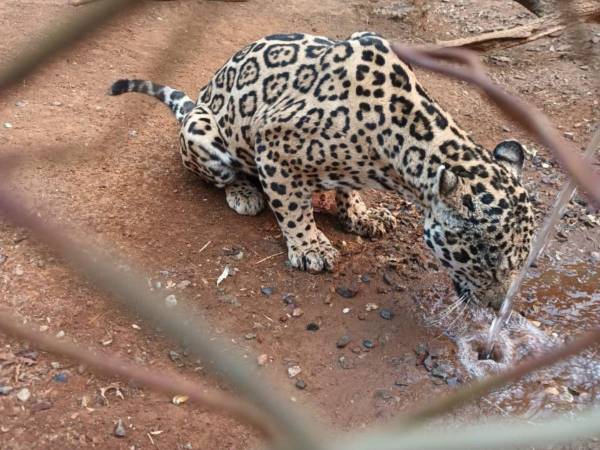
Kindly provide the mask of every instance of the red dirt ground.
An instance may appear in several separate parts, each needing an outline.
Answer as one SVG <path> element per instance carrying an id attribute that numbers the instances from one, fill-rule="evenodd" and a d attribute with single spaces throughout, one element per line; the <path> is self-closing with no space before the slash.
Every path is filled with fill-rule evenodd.
<path id="1" fill-rule="evenodd" d="M 423 43 L 526 21 L 532 17 L 517 5 L 496 7 L 497 2 L 433 1 L 425 19 L 413 15 L 397 22 L 376 12 L 390 1 L 309 0 L 228 2 L 183 0 L 146 3 L 131 15 L 120 18 L 65 53 L 0 99 L 0 154 L 66 147 L 74 150 L 66 157 L 37 158 L 12 173 L 9 183 L 42 218 L 63 224 L 91 241 L 114 250 L 141 267 L 153 282 L 161 281 L 164 296 L 170 294 L 212 323 L 214 335 L 230 336 L 250 358 L 267 353 L 270 362 L 256 373 L 290 399 L 289 408 L 310 407 L 324 425 L 343 430 L 359 430 L 453 389 L 415 365 L 414 350 L 419 343 L 437 344 L 452 358 L 453 344 L 423 322 L 431 298 L 449 293 L 447 279 L 422 244 L 419 215 L 415 208 L 392 194 L 368 192 L 369 202 L 387 205 L 400 215 L 400 230 L 385 239 L 367 242 L 342 232 L 330 215 L 320 214 L 317 222 L 343 252 L 338 272 L 313 276 L 286 268 L 282 237 L 270 212 L 251 218 L 236 215 L 225 203 L 223 192 L 206 185 L 182 170 L 177 151 L 177 126 L 167 108 L 143 96 L 107 97 L 105 91 L 119 77 L 143 77 L 178 87 L 193 96 L 230 54 L 252 40 L 274 32 L 302 31 L 342 38 L 358 30 L 375 30 L 392 39 Z M 14 388 L 10 395 L 0 396 L 0 447 L 4 449 L 127 448 L 241 449 L 255 447 L 259 442 L 252 430 L 214 412 L 203 412 L 188 404 L 173 406 L 170 399 L 118 380 L 100 377 L 70 361 L 46 353 L 32 354 L 28 344 L 0 336 L 0 384 Z M 169 350 L 183 352 L 179 346 L 120 309 L 82 280 L 26 232 L 0 221 L 0 306 L 53 335 L 63 330 L 66 339 L 110 351 L 152 367 L 174 369 L 210 388 L 226 389 L 197 369 L 202 364 L 182 355 L 180 364 L 169 359 Z M 567 35 L 496 53 L 486 59 L 494 79 L 543 109 L 581 145 L 587 141 L 594 119 L 598 119 L 598 95 L 591 76 L 599 70 L 572 53 Z M 483 144 L 490 147 L 503 138 L 516 137 L 535 148 L 530 139 L 468 86 L 422 72 L 418 75 L 434 96 Z M 4 65 L 17 46 L 42 34 L 38 30 L 80 10 L 61 0 L 6 0 L 0 3 L 0 57 Z M 563 178 L 552 164 L 542 170 L 529 162 L 524 177 L 539 198 L 541 208 L 550 203 Z M 573 230 L 567 243 L 552 244 L 566 256 L 599 248 L 598 227 Z M 307 388 L 299 391 L 285 371 L 292 362 L 300 365 Z M 305 315 L 293 319 L 281 296 L 292 292 Z M 381 319 L 377 311 L 364 311 L 370 301 L 395 312 L 391 321 Z M 357 296 L 346 300 L 334 292 L 336 286 L 358 286 Z M 239 270 L 217 288 L 214 283 L 226 264 Z M 488 410 L 483 403 L 461 410 L 457 420 Z M 102 400 L 99 389 L 118 382 L 123 399 L 111 392 Z M 113 435 L 114 422 L 121 418 L 128 432 L 122 440 Z M 391 271 L 400 285 L 395 289 L 383 281 L 383 271 Z M 335 348 L 337 339 L 347 333 L 354 340 L 344 349 Z M 27 402 L 18 401 L 16 393 L 26 386 L 32 395 Z M 67 384 L 51 380 L 58 372 L 68 372 Z M 319 332 L 305 331 L 308 322 L 319 322 Z M 260 293 L 262 285 L 275 289 L 270 298 Z M 376 347 L 365 351 L 361 340 L 371 339 Z M 170 286 L 186 279 L 192 284 L 184 289 Z M 238 260 L 229 249 L 240 249 L 244 255 Z M 347 369 L 338 361 L 344 355 Z M 366 273 L 371 281 L 360 282 Z"/>

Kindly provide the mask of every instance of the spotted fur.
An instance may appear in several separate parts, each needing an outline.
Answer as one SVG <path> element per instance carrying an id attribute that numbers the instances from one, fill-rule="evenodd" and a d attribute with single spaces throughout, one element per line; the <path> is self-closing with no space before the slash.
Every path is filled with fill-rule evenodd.
<path id="1" fill-rule="evenodd" d="M 380 235 L 395 228 L 396 220 L 387 210 L 367 208 L 356 190 L 372 188 L 401 192 L 422 206 L 425 216 L 425 242 L 449 270 L 459 294 L 496 305 L 500 302 L 515 271 L 521 266 L 529 250 L 534 220 L 527 194 L 519 181 L 524 152 L 517 141 L 504 141 L 490 154 L 467 135 L 417 81 L 412 70 L 391 51 L 389 43 L 373 33 L 355 33 L 348 40 L 338 41 L 305 34 L 270 35 L 243 48 L 230 59 L 200 92 L 198 101 L 193 105 L 183 93 L 148 82 L 120 80 L 112 87 L 111 94 L 133 91 L 151 94 L 170 106 L 181 123 L 180 140 L 181 154 L 185 167 L 225 190 L 228 204 L 240 214 L 258 215 L 267 201 L 277 219 L 287 243 L 289 260 L 293 267 L 314 272 L 333 269 L 338 252 L 315 224 L 310 197 L 314 191 L 335 190 L 340 221 L 347 230 L 365 236 Z"/>

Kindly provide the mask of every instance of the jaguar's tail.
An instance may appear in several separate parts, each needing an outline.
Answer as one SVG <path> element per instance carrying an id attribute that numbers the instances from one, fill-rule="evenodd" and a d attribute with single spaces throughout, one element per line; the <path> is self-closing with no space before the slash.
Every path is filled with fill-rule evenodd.
<path id="1" fill-rule="evenodd" d="M 143 93 L 155 97 L 168 106 L 174 114 L 180 124 L 184 117 L 195 107 L 195 103 L 183 92 L 170 87 L 144 80 L 135 80 L 121 79 L 113 83 L 108 92 L 109 95 L 120 95 L 127 92 L 134 92 Z"/>

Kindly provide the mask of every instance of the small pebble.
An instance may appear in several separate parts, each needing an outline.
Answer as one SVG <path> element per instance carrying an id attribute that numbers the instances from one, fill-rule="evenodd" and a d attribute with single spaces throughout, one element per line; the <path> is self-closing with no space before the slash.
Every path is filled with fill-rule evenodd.
<path id="1" fill-rule="evenodd" d="M 293 378 L 296 377 L 300 372 L 301 374 L 302 370 L 300 366 L 296 365 L 294 366 L 288 367 L 287 371 L 290 378 Z"/>
<path id="2" fill-rule="evenodd" d="M 52 380 L 56 382 L 67 383 L 68 381 L 68 374 L 65 372 L 60 372 L 52 377 Z"/>
<path id="3" fill-rule="evenodd" d="M 295 295 L 290 293 L 287 293 L 283 295 L 282 300 L 283 300 L 285 304 L 289 305 L 294 304 L 295 300 Z"/>
<path id="4" fill-rule="evenodd" d="M 60 339 L 64 337 L 65 336 L 65 332 L 62 330 L 61 330 L 57 332 L 55 336 L 56 336 L 56 338 Z"/>
<path id="5" fill-rule="evenodd" d="M 266 296 L 270 296 L 272 295 L 274 291 L 273 288 L 269 287 L 261 287 L 261 293 Z"/>
<path id="6" fill-rule="evenodd" d="M 28 388 L 22 388 L 17 394 L 17 399 L 22 402 L 26 402 L 31 396 L 31 394 Z"/>
<path id="7" fill-rule="evenodd" d="M 8 129 L 13 128 L 13 125 L 11 123 L 7 122 L 6 121 L 3 125 L 5 126 L 3 127 Z"/>
<path id="8" fill-rule="evenodd" d="M 303 315 L 304 313 L 302 309 L 300 308 L 294 308 L 292 312 L 292 316 L 295 317 L 299 317 Z"/>
<path id="9" fill-rule="evenodd" d="M 189 280 L 184 280 L 178 283 L 177 284 L 177 288 L 181 290 L 185 289 L 191 285 L 193 283 Z"/>
<path id="10" fill-rule="evenodd" d="M 20 100 L 15 102 L 15 106 L 19 107 L 23 107 L 27 104 L 25 103 L 27 102 L 23 101 Z"/>
<path id="11" fill-rule="evenodd" d="M 349 287 L 339 286 L 335 289 L 337 294 L 345 298 L 352 298 L 356 296 L 358 292 L 358 288 Z"/>
<path id="12" fill-rule="evenodd" d="M 365 313 L 363 312 L 359 312 L 358 315 L 358 319 L 362 321 L 366 320 L 367 317 Z"/>
<path id="13" fill-rule="evenodd" d="M 306 384 L 303 380 L 299 379 L 298 379 L 295 384 L 296 388 L 301 389 L 299 390 L 304 390 L 306 388 Z"/>
<path id="14" fill-rule="evenodd" d="M 256 338 L 256 334 L 254 333 L 248 333 L 243 337 L 247 340 L 252 340 Z"/>
<path id="15" fill-rule="evenodd" d="M 365 307 L 366 311 L 369 312 L 373 310 L 374 310 L 378 309 L 378 305 L 374 303 L 367 303 Z"/>
<path id="16" fill-rule="evenodd" d="M 0 395 L 8 395 L 11 391 L 12 393 L 13 388 L 10 386 L 0 386 Z"/>
<path id="17" fill-rule="evenodd" d="M 50 364 L 53 369 L 59 369 L 60 367 L 60 363 L 55 361 L 52 361 Z"/>
<path id="18" fill-rule="evenodd" d="M 171 294 L 172 295 L 168 295 L 165 299 L 165 306 L 168 308 L 173 308 L 178 305 L 176 304 L 178 303 L 175 295 Z"/>
<path id="19" fill-rule="evenodd" d="M 257 364 L 260 366 L 264 366 L 267 364 L 268 360 L 268 356 L 266 354 L 262 354 L 257 357 Z"/>
<path id="20" fill-rule="evenodd" d="M 393 317 L 393 313 L 391 310 L 387 309 L 381 309 L 379 313 L 380 317 L 385 320 L 391 320 Z"/>
<path id="21" fill-rule="evenodd" d="M 118 419 L 113 432 L 115 437 L 122 438 L 126 436 L 126 432 L 125 428 L 121 419 Z"/>
<path id="22" fill-rule="evenodd" d="M 364 339 L 362 343 L 364 347 L 368 349 L 372 349 L 375 345 L 371 340 L 367 339 Z"/>
<path id="23" fill-rule="evenodd" d="M 342 313 L 345 314 L 349 313 L 351 310 L 350 308 L 346 307 L 347 308 L 343 308 Z"/>
<path id="24" fill-rule="evenodd" d="M 52 101 L 51 104 L 53 106 L 61 106 L 62 104 L 62 102 L 58 101 Z"/>
<path id="25" fill-rule="evenodd" d="M 371 279 L 370 275 L 368 274 L 362 274 L 360 277 L 360 281 L 364 283 L 369 283 Z"/>
<path id="26" fill-rule="evenodd" d="M 310 331 L 318 331 L 320 328 L 318 324 L 314 322 L 310 322 L 306 327 L 307 330 Z"/>
<path id="27" fill-rule="evenodd" d="M 347 346 L 350 342 L 351 341 L 351 337 L 348 335 L 344 335 L 340 337 L 336 343 L 337 348 L 343 348 Z"/>

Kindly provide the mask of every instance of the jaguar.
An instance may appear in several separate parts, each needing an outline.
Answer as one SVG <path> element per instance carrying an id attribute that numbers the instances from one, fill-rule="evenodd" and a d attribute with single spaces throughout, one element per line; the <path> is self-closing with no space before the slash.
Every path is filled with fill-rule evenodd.
<path id="1" fill-rule="evenodd" d="M 276 217 L 287 245 L 289 263 L 295 268 L 315 272 L 334 269 L 339 252 L 315 223 L 311 199 L 314 192 L 335 191 L 337 216 L 344 230 L 363 236 L 380 236 L 396 228 L 396 218 L 385 208 L 367 206 L 357 191 L 367 188 L 398 192 L 421 207 L 424 215 L 424 239 L 444 267 L 448 269 L 458 295 L 485 305 L 499 306 L 514 275 L 527 257 L 535 222 L 529 197 L 521 182 L 525 151 L 517 140 L 501 141 L 491 152 L 476 143 L 426 91 L 411 68 L 394 53 L 389 42 L 376 33 L 359 32 L 342 41 L 300 33 L 270 35 L 248 45 L 232 56 L 200 91 L 196 102 L 179 90 L 146 80 L 120 79 L 108 91 L 112 96 L 134 91 L 152 96 L 169 106 L 180 125 L 180 152 L 184 167 L 225 191 L 227 204 L 240 215 L 257 215 L 268 205 Z"/>

